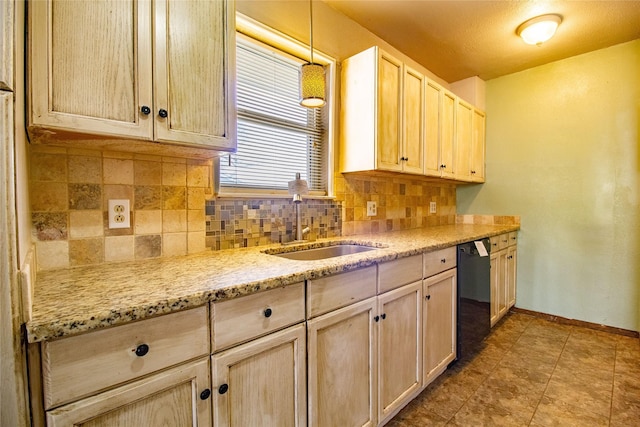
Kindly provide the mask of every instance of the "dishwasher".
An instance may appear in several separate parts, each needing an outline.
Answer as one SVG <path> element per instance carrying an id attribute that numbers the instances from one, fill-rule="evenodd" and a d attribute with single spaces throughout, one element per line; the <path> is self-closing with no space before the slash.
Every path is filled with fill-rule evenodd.
<path id="1" fill-rule="evenodd" d="M 491 298 L 490 279 L 490 239 L 485 239 L 459 244 L 457 248 L 457 290 L 458 294 L 457 315 L 457 347 L 456 360 L 466 359 L 476 351 L 484 338 L 490 333 L 491 325 L 491 319 L 490 302 Z"/>

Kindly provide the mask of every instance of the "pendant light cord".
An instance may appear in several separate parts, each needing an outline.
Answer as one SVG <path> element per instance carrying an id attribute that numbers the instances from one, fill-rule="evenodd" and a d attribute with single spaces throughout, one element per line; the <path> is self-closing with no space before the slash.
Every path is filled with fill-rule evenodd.
<path id="1" fill-rule="evenodd" d="M 309 0 L 310 21 L 310 63 L 312 64 L 314 63 L 313 58 L 313 27 L 312 6 L 312 0 Z"/>

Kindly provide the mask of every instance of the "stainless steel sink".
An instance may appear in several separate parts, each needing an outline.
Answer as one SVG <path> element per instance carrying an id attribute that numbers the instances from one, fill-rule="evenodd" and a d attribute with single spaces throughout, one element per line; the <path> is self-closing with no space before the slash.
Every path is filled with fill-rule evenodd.
<path id="1" fill-rule="evenodd" d="M 304 261 L 325 259 L 335 257 L 352 254 L 370 251 L 378 249 L 379 248 L 355 244 L 341 244 L 337 245 L 329 246 L 319 248 L 303 249 L 280 253 L 265 252 L 280 257 L 295 260 L 304 260 Z"/>

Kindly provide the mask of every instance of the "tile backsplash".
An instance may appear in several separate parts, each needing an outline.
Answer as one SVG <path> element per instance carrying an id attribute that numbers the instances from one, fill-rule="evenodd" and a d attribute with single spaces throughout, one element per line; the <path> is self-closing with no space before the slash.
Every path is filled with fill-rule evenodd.
<path id="1" fill-rule="evenodd" d="M 43 270 L 101 263 L 187 254 L 206 250 L 205 239 L 205 198 L 212 194 L 211 160 L 193 160 L 115 152 L 62 148 L 34 144 L 30 149 L 30 197 L 33 238 L 35 242 L 39 268 Z M 131 208 L 131 227 L 124 229 L 108 229 L 107 205 L 109 199 L 129 199 Z"/>
<path id="2" fill-rule="evenodd" d="M 294 239 L 296 225 L 294 203 L 288 198 L 263 197 L 254 199 L 212 198 L 212 162 L 208 160 L 194 160 L 139 154 L 32 145 L 30 149 L 30 193 L 32 233 L 36 248 L 38 269 L 42 270 L 188 254 L 204 251 L 288 242 Z M 400 176 L 373 176 L 336 173 L 335 178 L 335 199 L 305 199 L 301 205 L 302 225 L 311 227 L 310 239 L 345 235 L 375 233 L 456 223 L 455 185 Z M 129 199 L 131 208 L 131 228 L 109 230 L 107 211 L 108 199 Z M 377 216 L 366 217 L 366 204 L 369 200 L 377 202 Z M 429 202 L 437 202 L 436 214 L 429 213 Z"/>
<path id="3" fill-rule="evenodd" d="M 428 181 L 399 176 L 371 176 L 356 174 L 335 174 L 335 189 L 337 201 L 342 201 L 342 235 L 348 235 L 384 232 L 451 224 L 455 224 L 456 218 L 456 192 L 454 184 Z M 366 217 L 366 209 L 367 201 L 377 201 L 377 216 Z M 436 214 L 429 213 L 429 202 L 436 202 Z"/>
<path id="4" fill-rule="evenodd" d="M 296 223 L 294 202 L 290 199 L 244 199 L 240 200 L 226 199 L 219 199 L 206 201 L 206 246 L 215 250 L 289 242 L 295 239 Z M 333 200 L 311 199 L 304 199 L 300 206 L 300 210 L 303 227 L 309 227 L 311 231 L 305 238 L 322 238 L 340 236 L 342 224 L 341 215 L 341 203 Z"/>

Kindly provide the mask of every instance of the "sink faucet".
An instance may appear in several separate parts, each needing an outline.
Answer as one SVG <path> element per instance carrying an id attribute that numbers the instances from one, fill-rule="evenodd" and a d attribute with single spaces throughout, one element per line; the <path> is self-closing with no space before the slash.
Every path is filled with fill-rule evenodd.
<path id="1" fill-rule="evenodd" d="M 303 241 L 303 237 L 311 231 L 308 226 L 303 229 L 302 225 L 300 205 L 302 201 L 302 194 L 308 194 L 308 186 L 306 181 L 300 178 L 300 173 L 296 173 L 296 179 L 288 182 L 289 190 L 289 194 L 293 194 L 293 200 L 295 208 L 296 220 L 296 230 L 295 241 Z"/>

